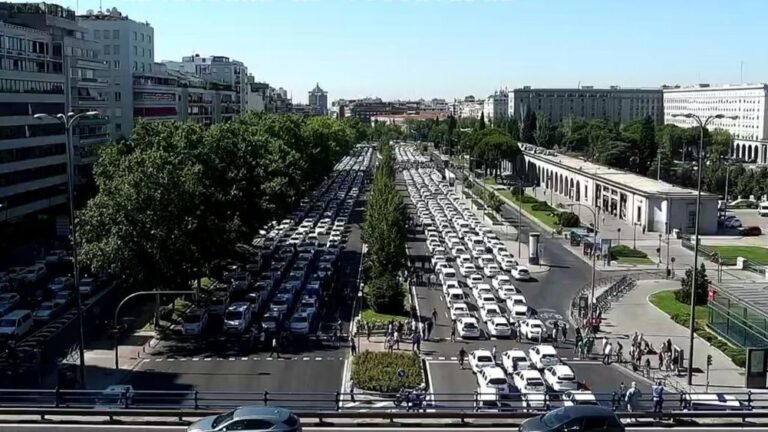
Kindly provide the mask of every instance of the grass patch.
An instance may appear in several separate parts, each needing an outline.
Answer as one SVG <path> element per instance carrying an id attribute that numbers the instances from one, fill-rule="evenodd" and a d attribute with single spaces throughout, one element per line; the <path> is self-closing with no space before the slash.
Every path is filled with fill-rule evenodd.
<path id="1" fill-rule="evenodd" d="M 705 248 L 717 252 L 723 259 L 723 264 L 728 265 L 735 265 L 737 257 L 742 257 L 761 265 L 768 265 L 768 248 L 757 246 L 712 246 L 706 245 Z"/>
<path id="2" fill-rule="evenodd" d="M 497 185 L 497 182 L 495 178 L 491 176 L 484 178 L 484 184 L 487 185 Z"/>
<path id="3" fill-rule="evenodd" d="M 727 356 L 739 367 L 745 367 L 746 363 L 746 355 L 745 350 L 731 345 L 707 329 L 708 311 L 706 306 L 698 306 L 695 308 L 696 314 L 695 333 L 714 347 L 722 352 Z M 689 327 L 690 323 L 690 306 L 679 302 L 675 299 L 673 290 L 668 290 L 655 293 L 649 297 L 651 303 L 670 316 L 670 318 L 678 324 L 685 327 Z"/>
<path id="4" fill-rule="evenodd" d="M 557 215 L 558 211 L 551 207 L 547 203 L 539 201 L 534 198 L 527 195 L 523 195 L 522 204 L 522 209 L 549 227 L 553 229 L 558 225 Z M 517 206 L 520 202 L 519 195 L 513 195 L 511 191 L 505 190 L 498 191 L 496 193 L 513 202 Z"/>
<path id="5" fill-rule="evenodd" d="M 355 356 L 352 361 L 351 376 L 358 388 L 365 390 L 387 393 L 396 393 L 404 388 L 415 388 L 421 385 L 424 381 L 421 361 L 418 356 L 412 353 L 393 353 L 365 351 Z M 405 373 L 404 377 L 400 378 L 397 373 L 402 369 Z"/>
<path id="6" fill-rule="evenodd" d="M 654 263 L 645 252 L 631 248 L 625 245 L 612 246 L 610 250 L 612 259 L 625 264 L 654 264 Z"/>

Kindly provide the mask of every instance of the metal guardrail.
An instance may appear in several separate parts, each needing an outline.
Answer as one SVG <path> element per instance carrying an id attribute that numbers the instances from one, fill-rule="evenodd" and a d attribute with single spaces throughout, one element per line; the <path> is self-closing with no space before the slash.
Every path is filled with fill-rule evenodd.
<path id="1" fill-rule="evenodd" d="M 316 419 L 316 423 L 322 424 L 330 420 L 378 420 L 385 420 L 391 423 L 397 420 L 457 420 L 462 423 L 475 420 L 503 420 L 505 424 L 514 423 L 514 420 L 523 420 L 540 415 L 538 411 L 514 412 L 464 411 L 442 412 L 404 411 L 347 411 L 343 412 L 327 411 L 294 411 L 306 425 L 310 419 Z M 195 419 L 207 416 L 220 414 L 222 411 L 157 410 L 129 410 L 48 408 L 21 409 L 15 408 L 0 408 L 0 416 L 38 416 L 43 420 L 48 420 L 52 417 L 97 417 L 113 419 L 118 418 L 123 419 L 130 418 L 138 420 L 156 418 L 174 418 L 180 421 Z M 672 421 L 684 419 L 739 419 L 743 421 L 768 418 L 768 411 L 675 411 L 662 412 L 642 411 L 617 413 L 618 418 L 629 419 L 645 419 L 665 421 Z"/>

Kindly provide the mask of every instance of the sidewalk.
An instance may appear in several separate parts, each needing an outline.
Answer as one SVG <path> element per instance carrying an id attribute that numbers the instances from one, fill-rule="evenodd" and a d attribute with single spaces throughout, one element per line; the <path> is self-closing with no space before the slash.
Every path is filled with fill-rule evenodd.
<path id="1" fill-rule="evenodd" d="M 689 336 L 689 329 L 679 325 L 648 301 L 649 296 L 658 291 L 679 289 L 680 285 L 677 281 L 639 281 L 634 289 L 612 305 L 611 309 L 604 314 L 599 337 L 605 336 L 610 340 L 621 339 L 627 356 L 632 336 L 636 331 L 643 336 L 656 350 L 669 338 L 673 344 L 683 349 L 688 356 Z M 709 391 L 738 391 L 744 389 L 744 369 L 737 367 L 727 356 L 696 335 L 694 347 L 694 359 L 693 390 L 704 392 L 706 382 L 706 355 L 712 355 L 713 363 L 710 369 L 710 382 Z M 658 363 L 656 353 L 645 357 L 650 357 L 653 373 L 665 378 L 668 386 L 688 389 L 686 375 L 677 376 L 672 372 L 661 372 L 657 369 Z"/>

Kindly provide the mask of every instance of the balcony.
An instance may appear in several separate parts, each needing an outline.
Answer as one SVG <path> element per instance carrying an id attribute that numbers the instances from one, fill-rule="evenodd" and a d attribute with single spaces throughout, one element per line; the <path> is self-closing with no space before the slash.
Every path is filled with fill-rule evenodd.
<path id="1" fill-rule="evenodd" d="M 19 183 L 4 187 L 0 187 L 0 197 L 5 197 L 34 190 L 41 189 L 60 184 L 66 184 L 67 180 L 67 174 L 63 174 L 44 178 L 37 180 L 21 183 Z"/>
<path id="2" fill-rule="evenodd" d="M 72 106 L 75 108 L 92 108 L 107 107 L 108 102 L 107 98 L 102 98 L 95 96 L 74 96 L 72 102 Z"/>
<path id="3" fill-rule="evenodd" d="M 105 133 L 85 135 L 78 136 L 74 138 L 79 138 L 79 145 L 85 145 L 100 144 L 108 142 L 110 138 L 110 134 L 105 132 Z"/>
<path id="4" fill-rule="evenodd" d="M 37 158 L 27 159 L 15 162 L 0 164 L 0 174 L 47 166 L 51 165 L 64 164 L 66 163 L 66 155 L 59 155 Z"/>
<path id="5" fill-rule="evenodd" d="M 78 87 L 101 88 L 105 88 L 109 85 L 109 80 L 104 78 L 89 78 L 75 77 L 71 77 L 71 85 Z"/>

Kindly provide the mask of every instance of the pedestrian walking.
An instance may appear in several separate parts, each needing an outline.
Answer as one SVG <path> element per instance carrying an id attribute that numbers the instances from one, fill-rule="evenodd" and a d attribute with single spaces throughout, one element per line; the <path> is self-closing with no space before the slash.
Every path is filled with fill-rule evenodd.
<path id="1" fill-rule="evenodd" d="M 657 381 L 656 384 L 652 388 L 653 412 L 661 414 L 662 410 L 663 410 L 664 394 L 665 389 L 661 381 Z"/>
<path id="2" fill-rule="evenodd" d="M 425 340 L 429 340 L 431 338 L 431 334 L 433 330 L 433 321 L 429 320 L 428 320 L 426 324 L 426 329 L 427 327 Z"/>
<path id="3" fill-rule="evenodd" d="M 555 324 L 552 329 L 551 334 L 551 335 L 553 342 L 554 345 L 557 345 L 558 341 L 558 338 L 559 330 L 557 326 L 557 324 Z"/>
<path id="4" fill-rule="evenodd" d="M 584 344 L 583 340 L 579 340 L 577 343 L 576 347 L 576 351 L 577 359 L 580 360 L 583 358 L 584 352 Z"/>
<path id="5" fill-rule="evenodd" d="M 404 326 L 403 322 L 402 321 L 398 321 L 396 328 L 396 331 L 401 335 L 403 334 Z"/>
<path id="6" fill-rule="evenodd" d="M 664 355 L 663 351 L 660 350 L 658 353 L 658 369 L 661 371 L 663 367 L 664 359 Z"/>
<path id="7" fill-rule="evenodd" d="M 421 335 L 417 333 L 416 335 L 415 333 L 415 349 L 418 354 L 420 354 L 421 350 L 421 343 L 422 339 Z"/>
<path id="8" fill-rule="evenodd" d="M 400 342 L 401 334 L 396 330 L 394 334 L 394 341 L 393 339 L 394 345 L 398 351 L 399 349 L 400 351 Z"/>
<path id="9" fill-rule="evenodd" d="M 604 352 L 607 344 L 608 344 L 608 339 L 606 337 L 602 337 L 602 343 L 601 352 Z"/>
<path id="10" fill-rule="evenodd" d="M 272 339 L 272 349 L 269 356 L 271 359 L 275 354 L 279 360 L 280 357 L 277 334 Z"/>
<path id="11" fill-rule="evenodd" d="M 602 362 L 606 365 L 610 365 L 611 361 L 612 344 L 609 341 L 605 347 L 603 353 L 603 358 Z"/>
<path id="12" fill-rule="evenodd" d="M 355 384 L 354 380 L 350 379 L 349 384 L 349 392 L 350 400 L 351 402 L 355 402 L 355 395 L 354 397 L 355 391 Z"/>
<path id="13" fill-rule="evenodd" d="M 456 338 L 456 328 L 455 323 L 453 324 L 451 328 L 450 339 L 451 342 L 455 342 Z"/>
<path id="14" fill-rule="evenodd" d="M 619 364 L 623 362 L 623 346 L 620 341 L 617 340 L 616 345 L 617 345 L 616 352 L 616 360 Z"/>
<path id="15" fill-rule="evenodd" d="M 567 324 L 563 323 L 561 326 L 561 329 L 562 339 L 564 343 L 567 342 Z"/>
<path id="16" fill-rule="evenodd" d="M 350 344 L 351 351 L 351 355 L 354 356 L 357 354 L 357 349 L 354 337 L 350 337 L 351 345 Z"/>
<path id="17" fill-rule="evenodd" d="M 372 336 L 372 330 L 373 324 L 371 323 L 367 323 L 365 327 L 366 327 L 366 333 L 367 341 L 370 342 L 371 334 Z"/>
<path id="18" fill-rule="evenodd" d="M 386 337 L 385 341 L 385 345 L 388 353 L 392 353 L 394 348 L 394 341 L 392 336 L 390 335 Z"/>
<path id="19" fill-rule="evenodd" d="M 631 387 L 627 390 L 625 398 L 626 405 L 628 412 L 636 412 L 639 407 L 639 402 L 641 395 L 641 393 L 637 386 L 636 382 L 632 382 Z M 633 420 L 637 420 L 636 418 Z"/>
<path id="20" fill-rule="evenodd" d="M 433 308 L 432 315 L 432 320 L 436 325 L 437 321 L 438 313 L 437 314 L 436 308 Z"/>
<path id="21" fill-rule="evenodd" d="M 464 347 L 461 347 L 458 354 L 458 361 L 461 369 L 463 370 L 464 368 L 464 357 L 465 359 L 467 353 L 466 352 L 464 349 Z"/>
<path id="22" fill-rule="evenodd" d="M 522 336 L 520 323 L 517 321 L 516 320 L 514 325 L 515 329 L 516 337 L 517 342 L 522 342 Z"/>
<path id="23" fill-rule="evenodd" d="M 494 361 L 495 363 L 497 359 L 496 358 L 497 348 L 495 344 L 492 348 L 491 355 L 492 353 L 492 357 Z"/>

